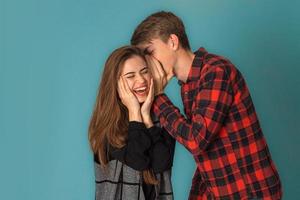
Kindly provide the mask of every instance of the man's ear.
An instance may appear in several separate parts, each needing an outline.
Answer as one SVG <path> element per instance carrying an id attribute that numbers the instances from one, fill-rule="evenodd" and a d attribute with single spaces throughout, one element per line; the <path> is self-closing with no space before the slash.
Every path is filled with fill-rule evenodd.
<path id="1" fill-rule="evenodd" d="M 179 49 L 179 40 L 177 36 L 178 35 L 172 34 L 171 34 L 169 38 L 169 42 L 168 40 L 169 44 L 170 48 L 171 48 L 175 51 Z"/>

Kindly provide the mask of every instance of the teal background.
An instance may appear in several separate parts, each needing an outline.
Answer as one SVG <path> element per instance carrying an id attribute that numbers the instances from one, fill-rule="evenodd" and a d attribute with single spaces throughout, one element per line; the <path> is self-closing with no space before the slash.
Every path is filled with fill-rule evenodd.
<path id="1" fill-rule="evenodd" d="M 140 21 L 153 12 L 161 10 L 173 11 L 184 21 L 193 51 L 203 45 L 208 51 L 228 57 L 241 70 L 247 81 L 266 137 L 274 160 L 280 173 L 284 191 L 284 199 L 289 200 L 300 199 L 300 172 L 299 145 L 300 139 L 299 121 L 300 111 L 300 83 L 299 79 L 300 33 L 299 1 L 257 0 L 185 0 L 155 0 L 151 1 L 141 0 L 115 1 L 79 0 L 75 1 L 67 0 L 0 0 L 0 129 L 0 200 L 24 199 L 29 200 L 85 200 L 94 198 L 94 179 L 92 157 L 87 138 L 87 128 L 95 99 L 101 71 L 106 58 L 115 48 L 128 43 L 134 28 Z M 195 165 L 191 155 L 181 146 L 177 144 L 172 178 L 174 186 L 176 200 L 183 200 L 187 198 Z M 175 104 L 182 108 L 177 82 L 173 79 L 166 91 Z"/>

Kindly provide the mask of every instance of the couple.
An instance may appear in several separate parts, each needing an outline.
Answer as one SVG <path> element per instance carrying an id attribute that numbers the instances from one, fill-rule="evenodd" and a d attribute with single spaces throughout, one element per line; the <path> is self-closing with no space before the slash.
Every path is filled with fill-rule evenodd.
<path id="1" fill-rule="evenodd" d="M 171 170 L 173 159 L 175 140 L 188 149 L 195 159 L 197 166 L 192 182 L 189 199 L 193 200 L 208 199 L 236 200 L 243 199 L 281 199 L 282 193 L 279 175 L 273 162 L 260 126 L 251 97 L 243 76 L 230 61 L 220 56 L 208 53 L 203 47 L 192 53 L 183 23 L 177 16 L 170 12 L 161 11 L 151 15 L 138 25 L 131 38 L 132 45 L 119 48 L 110 55 L 106 62 L 89 128 L 89 140 L 94 154 L 96 182 L 96 199 L 112 200 L 117 199 L 144 199 L 148 200 L 157 199 L 173 199 L 171 179 Z M 174 75 L 180 83 L 185 117 L 164 92 L 165 86 Z"/>

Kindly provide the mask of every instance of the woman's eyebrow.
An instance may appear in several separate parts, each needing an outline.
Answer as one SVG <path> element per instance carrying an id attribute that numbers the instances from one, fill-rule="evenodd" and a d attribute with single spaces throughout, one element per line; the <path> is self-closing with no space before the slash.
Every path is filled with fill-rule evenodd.
<path id="1" fill-rule="evenodd" d="M 136 72 L 127 72 L 127 73 L 123 75 L 123 76 L 131 74 L 134 74 Z"/>
<path id="2" fill-rule="evenodd" d="M 128 72 L 124 74 L 123 75 L 123 76 L 128 75 L 134 74 L 136 72 Z M 140 71 L 140 72 L 146 69 L 148 69 L 148 67 L 147 66 L 143 67 Z"/>
<path id="3" fill-rule="evenodd" d="M 139 71 L 142 71 L 146 69 L 148 69 L 148 67 L 146 66 Z"/>

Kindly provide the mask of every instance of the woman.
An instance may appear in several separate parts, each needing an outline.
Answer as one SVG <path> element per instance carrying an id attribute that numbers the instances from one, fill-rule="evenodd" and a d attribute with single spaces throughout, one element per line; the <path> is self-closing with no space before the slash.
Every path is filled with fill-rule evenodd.
<path id="1" fill-rule="evenodd" d="M 160 128 L 158 122 L 153 122 L 150 113 L 151 106 L 154 96 L 153 81 L 143 52 L 136 47 L 130 46 L 125 46 L 114 51 L 109 57 L 106 62 L 101 81 L 95 106 L 89 128 L 89 139 L 91 147 L 94 153 L 96 182 L 96 199 L 114 200 L 115 199 L 127 199 L 131 200 L 138 199 L 145 200 L 160 199 L 173 199 L 172 187 L 170 177 L 171 175 L 170 170 L 172 166 L 175 142 L 173 138 L 162 128 Z"/>

